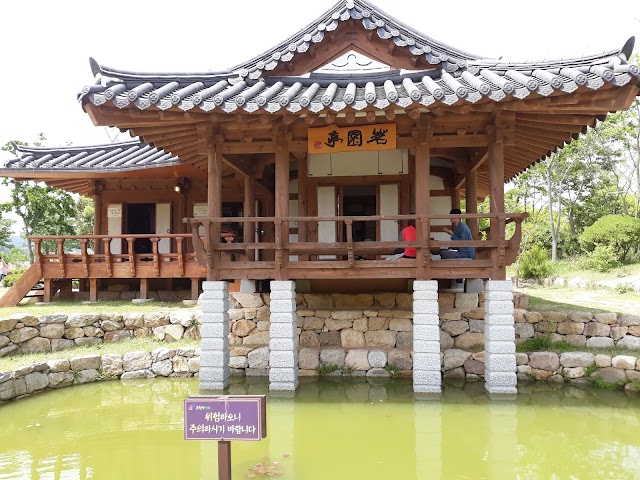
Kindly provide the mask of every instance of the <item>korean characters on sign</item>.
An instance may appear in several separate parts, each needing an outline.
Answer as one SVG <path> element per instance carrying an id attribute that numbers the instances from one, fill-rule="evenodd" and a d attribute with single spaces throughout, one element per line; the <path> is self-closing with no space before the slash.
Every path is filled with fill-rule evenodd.
<path id="1" fill-rule="evenodd" d="M 344 128 L 333 125 L 321 128 L 314 128 L 308 129 L 308 150 L 310 154 L 329 153 L 356 151 L 370 151 L 396 149 L 396 124 L 377 124 L 375 125 L 370 125 L 347 127 Z"/>
<path id="2" fill-rule="evenodd" d="M 222 440 L 226 441 L 233 440 L 258 441 L 266 436 L 266 396 L 221 396 L 219 397 L 192 397 L 184 401 L 184 438 L 188 440 Z"/>

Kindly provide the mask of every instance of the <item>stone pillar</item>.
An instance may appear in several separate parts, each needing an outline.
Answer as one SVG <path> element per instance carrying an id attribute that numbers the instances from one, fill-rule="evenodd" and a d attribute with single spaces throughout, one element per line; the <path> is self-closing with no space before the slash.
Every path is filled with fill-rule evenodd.
<path id="1" fill-rule="evenodd" d="M 516 386 L 517 380 L 516 375 L 515 330 L 512 285 L 511 281 L 487 280 L 485 288 L 485 387 L 490 394 L 517 394 Z"/>
<path id="2" fill-rule="evenodd" d="M 204 281 L 202 285 L 203 291 L 200 300 L 202 310 L 201 343 L 201 367 L 199 377 L 201 390 L 222 390 L 228 386 L 230 373 L 229 364 L 229 317 L 228 312 L 229 306 L 228 283 L 224 281 Z"/>
<path id="3" fill-rule="evenodd" d="M 414 291 L 413 296 L 413 392 L 437 393 L 441 391 L 440 331 L 439 326 L 438 284 L 436 280 L 416 280 L 413 284 Z"/>
<path id="4" fill-rule="evenodd" d="M 296 319 L 295 281 L 271 281 L 270 308 L 270 339 L 269 370 L 270 390 L 293 391 L 298 387 L 298 356 L 297 352 L 298 342 Z"/>

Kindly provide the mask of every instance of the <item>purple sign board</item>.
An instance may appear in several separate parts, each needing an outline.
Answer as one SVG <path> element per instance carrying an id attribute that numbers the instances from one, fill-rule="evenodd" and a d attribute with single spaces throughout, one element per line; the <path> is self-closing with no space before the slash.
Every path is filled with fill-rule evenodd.
<path id="1" fill-rule="evenodd" d="M 266 437 L 266 398 L 263 394 L 255 396 L 202 396 L 190 397 L 184 400 L 184 440 L 208 440 L 229 441 L 233 440 L 258 441 Z"/>

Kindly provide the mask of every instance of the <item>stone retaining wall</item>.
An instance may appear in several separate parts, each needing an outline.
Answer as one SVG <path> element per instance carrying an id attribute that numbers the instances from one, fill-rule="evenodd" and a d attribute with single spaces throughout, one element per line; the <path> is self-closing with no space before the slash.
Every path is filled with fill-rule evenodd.
<path id="1" fill-rule="evenodd" d="M 10 400 L 41 391 L 104 380 L 117 379 L 126 380 L 130 379 L 153 378 L 158 376 L 169 377 L 188 377 L 197 376 L 200 369 L 200 349 L 186 347 L 177 349 L 159 348 L 152 351 L 135 351 L 122 355 L 114 354 L 78 356 L 38 363 L 9 372 L 0 372 L 0 401 Z"/>
<path id="2" fill-rule="evenodd" d="M 599 347 L 607 347 L 618 346 L 631 349 L 640 349 L 640 316 L 629 314 L 619 314 L 611 312 L 604 313 L 574 312 L 548 312 L 542 313 L 532 312 L 522 309 L 515 309 L 514 315 L 516 324 L 515 329 L 517 342 L 540 335 L 549 335 L 553 341 L 565 341 L 576 346 Z"/>
<path id="3" fill-rule="evenodd" d="M 197 377 L 200 370 L 200 349 L 186 347 L 177 349 L 159 348 L 152 351 L 135 351 L 122 355 L 114 354 L 73 356 L 35 364 L 9 372 L 0 372 L 0 402 L 11 400 L 42 391 L 98 381 L 119 379 L 123 380 L 162 377 Z M 528 355 L 523 353 L 517 354 L 518 376 L 520 386 L 532 380 L 545 380 L 549 383 L 561 384 L 566 382 L 578 385 L 590 384 L 595 379 L 623 388 L 629 392 L 640 392 L 640 360 L 634 356 L 622 355 L 614 356 L 577 352 L 567 352 L 560 354 L 549 352 L 538 352 Z M 443 353 L 443 368 L 445 380 L 450 382 L 463 381 L 472 382 L 480 380 L 484 371 L 484 351 L 474 354 L 456 349 L 450 349 Z M 376 377 L 389 377 L 390 373 L 378 367 Z M 344 375 L 339 370 L 331 374 Z"/>

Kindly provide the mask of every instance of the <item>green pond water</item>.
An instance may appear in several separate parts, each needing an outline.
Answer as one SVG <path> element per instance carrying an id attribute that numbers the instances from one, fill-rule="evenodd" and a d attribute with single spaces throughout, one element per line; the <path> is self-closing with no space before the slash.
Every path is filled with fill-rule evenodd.
<path id="1" fill-rule="evenodd" d="M 372 385 L 363 381 L 303 381 L 293 399 L 268 397 L 268 437 L 260 442 L 233 442 L 232 447 L 233 479 L 260 478 L 252 469 L 259 463 L 273 463 L 282 474 L 271 478 L 307 480 L 324 479 L 640 479 L 640 399 L 616 392 L 570 387 L 555 389 L 545 385 L 525 386 L 516 401 L 504 402 L 488 399 L 480 382 L 459 388 L 447 386 L 439 401 L 415 399 L 409 381 L 395 380 L 385 385 Z M 112 381 L 67 388 L 0 405 L 0 479 L 217 479 L 217 442 L 183 440 L 183 398 L 199 393 L 197 379 L 157 379 L 131 382 Z M 265 382 L 235 381 L 228 393 L 239 394 L 268 393 Z"/>

